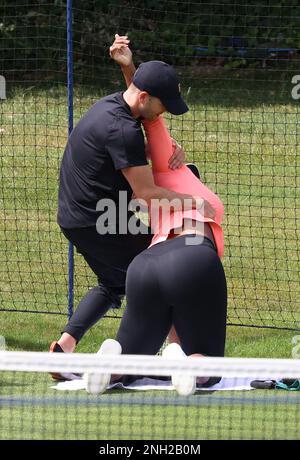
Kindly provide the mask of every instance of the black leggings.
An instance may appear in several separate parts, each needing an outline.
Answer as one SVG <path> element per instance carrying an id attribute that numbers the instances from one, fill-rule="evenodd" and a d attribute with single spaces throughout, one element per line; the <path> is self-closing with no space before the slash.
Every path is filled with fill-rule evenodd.
<path id="1" fill-rule="evenodd" d="M 173 324 L 181 341 L 181 346 L 187 355 L 198 353 L 210 356 L 224 356 L 226 325 L 227 293 L 225 274 L 220 260 L 213 245 L 209 239 L 203 238 L 201 244 L 192 244 L 186 245 L 186 241 L 197 243 L 200 237 L 195 235 L 184 235 L 165 241 L 145 250 L 134 259 L 128 268 L 126 286 L 127 306 L 116 338 L 120 342 L 123 354 L 145 354 L 152 355 L 158 352 L 167 336 Z"/>
<path id="2" fill-rule="evenodd" d="M 78 342 L 82 337 L 99 319 L 103 317 L 110 308 L 121 306 L 121 299 L 125 292 L 126 273 L 128 266 L 136 255 L 140 253 L 150 245 L 152 234 L 124 235 L 99 235 L 94 227 L 86 227 L 88 228 L 68 229 L 61 228 L 67 239 L 73 243 L 79 253 L 82 254 L 88 264 L 98 278 L 98 286 L 91 288 L 79 303 L 75 311 L 63 332 L 67 332 Z"/>

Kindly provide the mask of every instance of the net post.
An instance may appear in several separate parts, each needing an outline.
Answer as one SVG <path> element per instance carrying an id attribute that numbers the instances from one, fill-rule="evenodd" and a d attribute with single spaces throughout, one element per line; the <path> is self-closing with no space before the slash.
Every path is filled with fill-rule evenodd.
<path id="1" fill-rule="evenodd" d="M 72 0 L 67 0 L 67 83 L 68 105 L 68 135 L 70 135 L 73 129 L 73 53 L 72 20 Z M 68 318 L 70 319 L 73 313 L 74 295 L 74 248 L 72 243 L 70 241 L 68 251 Z"/>

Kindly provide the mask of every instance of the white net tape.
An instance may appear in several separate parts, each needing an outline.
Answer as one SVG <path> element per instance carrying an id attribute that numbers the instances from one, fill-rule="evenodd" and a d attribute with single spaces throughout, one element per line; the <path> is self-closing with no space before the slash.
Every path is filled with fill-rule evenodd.
<path id="1" fill-rule="evenodd" d="M 0 371 L 45 372 L 103 373 L 134 375 L 170 376 L 179 370 L 186 375 L 203 376 L 241 377 L 282 378 L 300 378 L 300 360 L 292 359 L 262 359 L 240 358 L 194 358 L 168 359 L 160 356 L 132 355 L 108 355 L 102 356 L 95 354 L 68 354 L 33 352 L 12 352 L 0 351 Z"/>

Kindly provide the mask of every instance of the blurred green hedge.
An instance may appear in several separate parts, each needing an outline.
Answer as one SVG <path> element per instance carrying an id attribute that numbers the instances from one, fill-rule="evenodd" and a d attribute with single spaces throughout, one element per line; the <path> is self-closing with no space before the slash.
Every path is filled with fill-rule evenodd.
<path id="1" fill-rule="evenodd" d="M 225 54 L 232 63 L 232 67 L 238 67 L 240 62 L 249 63 L 264 57 L 266 47 L 279 47 L 300 48 L 300 6 L 298 0 L 265 0 L 261 3 L 257 0 L 219 0 L 214 3 L 206 1 L 191 1 L 149 0 L 128 1 L 122 0 L 73 0 L 74 64 L 78 70 L 101 68 L 108 58 L 107 50 L 116 32 L 129 34 L 133 44 L 135 55 L 140 59 L 163 58 L 174 64 L 185 65 L 195 64 L 195 60 L 200 56 L 209 59 L 215 59 Z M 0 72 L 22 72 L 26 74 L 42 71 L 48 73 L 50 78 L 56 72 L 66 72 L 66 0 L 2 0 L 0 6 Z M 246 57 L 239 56 L 237 51 L 242 48 L 248 48 Z"/>

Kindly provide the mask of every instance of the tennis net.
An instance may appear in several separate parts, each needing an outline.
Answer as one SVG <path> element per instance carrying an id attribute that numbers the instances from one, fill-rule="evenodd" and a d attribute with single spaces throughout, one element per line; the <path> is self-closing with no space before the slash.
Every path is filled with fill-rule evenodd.
<path id="1" fill-rule="evenodd" d="M 300 392 L 296 391 L 299 387 L 300 369 L 300 360 L 290 360 L 225 358 L 167 359 L 161 356 L 109 355 L 76 354 L 72 355 L 23 352 L 8 352 L 2 351 L 0 357 L 0 439 L 61 439 L 136 440 L 269 439 L 300 439 Z M 125 374 L 124 378 L 119 378 L 114 388 L 109 389 L 102 394 L 93 394 L 86 391 L 86 378 L 58 384 L 51 379 L 49 372 L 69 372 L 87 375 L 95 373 Z M 211 377 L 220 376 L 221 380 L 213 386 L 198 385 L 195 393 L 188 396 L 179 396 L 172 385 L 170 375 Z M 284 381 L 287 385 L 277 383 L 283 379 L 290 379 Z M 275 382 L 279 388 L 274 388 Z"/>

